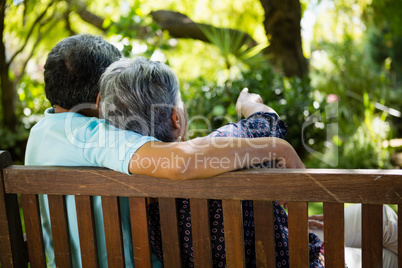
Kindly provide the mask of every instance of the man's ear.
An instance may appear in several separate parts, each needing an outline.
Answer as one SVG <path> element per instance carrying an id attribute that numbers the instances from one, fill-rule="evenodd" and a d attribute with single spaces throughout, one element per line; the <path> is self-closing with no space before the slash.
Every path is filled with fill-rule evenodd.
<path id="1" fill-rule="evenodd" d="M 99 109 L 100 96 L 100 92 L 99 92 L 96 99 L 96 103 L 95 104 L 97 109 Z"/>
<path id="2" fill-rule="evenodd" d="M 172 116 L 171 117 L 173 125 L 175 129 L 180 130 L 180 121 L 181 119 L 176 107 L 174 107 L 172 112 Z"/>

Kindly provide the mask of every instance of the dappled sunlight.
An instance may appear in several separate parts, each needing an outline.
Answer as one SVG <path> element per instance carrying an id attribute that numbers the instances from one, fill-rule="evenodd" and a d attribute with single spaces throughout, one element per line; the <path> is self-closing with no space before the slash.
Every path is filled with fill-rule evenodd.
<path id="1" fill-rule="evenodd" d="M 132 2 L 82 1 L 82 5 L 71 10 L 64 0 L 55 4 L 45 1 L 32 7 L 25 7 L 25 1 L 15 1 L 7 8 L 4 36 L 7 60 L 12 61 L 7 70 L 16 95 L 14 113 L 18 125 L 13 132 L 1 125 L 0 132 L 6 138 L 1 147 L 6 149 L 27 138 L 29 129 L 43 117 L 44 110 L 50 106 L 44 94 L 43 66 L 48 52 L 56 42 L 69 35 L 84 32 L 103 36 L 114 45 L 127 57 L 144 56 L 152 60 L 164 62 L 172 67 L 177 74 L 181 85 L 181 92 L 191 119 L 189 128 L 193 138 L 204 135 L 223 124 L 239 120 L 235 108 L 235 101 L 241 89 L 247 87 L 253 92 L 261 95 L 265 103 L 272 107 L 289 126 L 288 139 L 309 167 L 329 167 L 327 163 L 337 163 L 336 168 L 390 168 L 394 165 L 391 161 L 393 152 L 398 152 L 402 146 L 390 146 L 390 140 L 401 138 L 401 110 L 399 97 L 402 91 L 400 71 L 402 65 L 395 51 L 402 38 L 397 26 L 399 14 L 398 2 L 386 7 L 376 0 L 358 1 L 300 1 L 301 15 L 302 56 L 308 58 L 308 79 L 295 76 L 288 77 L 285 64 L 276 58 L 278 52 L 270 43 L 277 32 L 267 32 L 264 6 L 257 0 L 228 1 L 202 0 L 192 1 L 188 0 L 170 1 L 136 1 Z M 204 37 L 195 34 L 195 28 L 183 34 L 184 28 L 174 29 L 164 24 L 164 20 L 171 20 L 169 26 L 177 18 L 183 19 L 178 25 L 183 28 L 187 22 L 197 26 Z M 330 104 L 337 104 L 338 110 L 335 117 L 329 117 L 326 110 Z M 158 18 L 153 12 L 162 10 L 169 12 Z M 42 24 L 36 24 L 34 19 L 44 13 Z M 285 60 L 295 64 L 301 60 L 294 55 L 293 59 Z M 329 128 L 336 125 L 338 132 L 333 134 Z M 289 34 L 289 29 L 285 28 L 278 32 Z M 277 13 L 277 19 L 284 19 L 283 14 Z M 51 20 L 65 15 L 69 15 L 61 20 Z M 0 120 L 5 120 L 1 114 Z"/>

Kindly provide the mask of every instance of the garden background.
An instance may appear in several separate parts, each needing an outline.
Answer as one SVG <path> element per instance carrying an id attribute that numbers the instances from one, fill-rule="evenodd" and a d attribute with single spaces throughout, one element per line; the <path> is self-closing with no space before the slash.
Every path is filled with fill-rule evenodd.
<path id="1" fill-rule="evenodd" d="M 23 163 L 24 151 L 30 128 L 43 117 L 44 110 L 50 106 L 44 95 L 43 67 L 47 54 L 56 43 L 71 35 L 82 33 L 101 35 L 116 46 L 128 57 L 143 56 L 169 64 L 179 76 L 182 94 L 189 114 L 189 139 L 204 135 L 225 123 L 238 120 L 235 110 L 235 101 L 242 88 L 247 87 L 253 92 L 260 94 L 266 103 L 276 110 L 289 127 L 287 139 L 295 148 L 308 168 L 401 168 L 402 136 L 402 1 L 384 0 L 235 0 L 170 0 L 150 1 L 56 0 L 52 1 L 14 0 L 0 0 L 0 77 L 1 81 L 0 148 L 11 151 L 14 163 Z"/>

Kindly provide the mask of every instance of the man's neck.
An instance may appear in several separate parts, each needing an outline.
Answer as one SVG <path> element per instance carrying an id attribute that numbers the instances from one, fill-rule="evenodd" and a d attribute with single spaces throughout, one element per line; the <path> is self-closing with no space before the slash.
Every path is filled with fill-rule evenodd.
<path id="1" fill-rule="evenodd" d="M 78 111 L 73 111 L 85 116 L 90 117 L 98 117 L 99 119 L 99 110 L 96 108 L 93 109 L 89 108 L 85 108 L 87 109 L 82 109 Z M 55 105 L 54 108 L 54 113 L 59 113 L 70 112 L 70 110 L 63 108 L 57 105 Z"/>
<path id="2" fill-rule="evenodd" d="M 54 108 L 54 113 L 60 113 L 69 112 L 69 110 L 67 109 L 65 109 L 57 105 L 55 105 Z"/>

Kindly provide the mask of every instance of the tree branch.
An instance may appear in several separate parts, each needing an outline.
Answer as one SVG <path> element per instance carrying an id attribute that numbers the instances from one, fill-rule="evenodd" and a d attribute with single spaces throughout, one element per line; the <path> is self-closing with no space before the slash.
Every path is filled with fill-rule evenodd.
<path id="1" fill-rule="evenodd" d="M 29 39 L 33 32 L 36 26 L 43 18 L 47 12 L 49 8 L 53 5 L 54 1 L 51 1 L 46 8 L 36 19 L 29 30 L 24 43 L 20 48 L 20 49 L 15 52 L 12 56 L 8 62 L 10 65 L 15 58 L 15 57 L 24 50 L 29 40 Z"/>
<path id="2" fill-rule="evenodd" d="M 249 47 L 253 47 L 257 45 L 257 42 L 247 33 L 234 29 L 215 27 L 211 25 L 200 23 L 196 23 L 194 22 L 184 14 L 177 12 L 165 10 L 160 10 L 158 11 L 152 11 L 150 14 L 154 21 L 160 26 L 162 30 L 167 30 L 172 37 L 177 38 L 187 38 L 200 40 L 204 42 L 210 42 L 201 29 L 203 27 L 209 28 L 212 27 L 218 32 L 228 31 L 238 35 L 243 35 L 243 41 L 246 42 Z M 94 14 L 87 10 L 87 5 L 80 0 L 64 0 L 74 7 L 78 15 L 86 22 L 105 32 L 108 28 L 103 27 L 104 18 Z M 146 35 L 149 31 L 145 26 L 132 25 L 132 27 L 138 34 L 138 39 Z"/>
<path id="3" fill-rule="evenodd" d="M 152 11 L 150 14 L 155 22 L 159 24 L 159 25 L 163 30 L 167 30 L 172 37 L 179 38 L 188 38 L 200 40 L 204 42 L 210 42 L 209 40 L 201 29 L 203 27 L 209 28 L 213 27 L 218 33 L 222 31 L 228 31 L 234 34 L 240 34 L 244 36 L 243 39 L 248 45 L 250 47 L 256 46 L 257 42 L 248 34 L 244 32 L 235 29 L 215 27 L 211 25 L 200 23 L 196 23 L 194 22 L 184 14 L 177 12 L 165 10 L 160 10 L 158 11 Z"/>
<path id="4" fill-rule="evenodd" d="M 53 20 L 53 23 L 50 24 L 48 28 L 50 29 L 54 27 L 54 25 L 60 20 L 54 16 L 54 13 L 52 17 L 51 15 L 47 20 L 41 22 L 37 30 L 37 37 L 34 44 L 33 44 L 30 52 L 29 55 L 23 63 L 22 62 L 21 68 L 18 74 L 17 73 L 13 82 L 15 86 L 19 83 L 23 76 L 25 72 L 26 67 L 30 59 L 32 59 L 36 49 L 38 46 L 42 38 L 42 33 L 41 28 L 49 23 L 49 21 Z"/>
<path id="5" fill-rule="evenodd" d="M 72 36 L 76 34 L 73 30 L 72 30 L 69 18 L 69 14 L 71 11 L 71 5 L 69 4 L 67 9 L 66 10 L 63 15 L 63 18 L 65 22 L 65 27 L 71 37 Z"/>
<path id="6" fill-rule="evenodd" d="M 90 24 L 103 31 L 107 31 L 108 28 L 103 27 L 104 18 L 101 17 L 87 10 L 87 5 L 83 1 L 77 0 L 65 0 L 70 6 L 75 8 L 76 13 L 81 17 L 81 19 Z"/>

